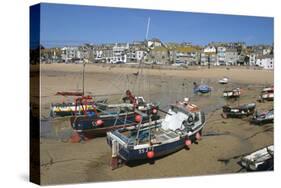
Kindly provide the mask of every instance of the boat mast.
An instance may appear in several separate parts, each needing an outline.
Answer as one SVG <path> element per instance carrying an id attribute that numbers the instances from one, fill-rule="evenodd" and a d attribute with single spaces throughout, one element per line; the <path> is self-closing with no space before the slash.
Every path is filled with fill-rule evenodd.
<path id="1" fill-rule="evenodd" d="M 144 82 L 144 78 L 143 74 L 144 62 L 143 63 L 144 58 L 144 56 L 140 61 L 139 65 L 139 69 L 138 71 L 139 73 L 137 82 L 139 83 L 137 83 L 138 87 L 138 94 L 139 96 L 141 92 L 140 89 L 141 91 L 140 81 L 143 81 Z M 146 30 L 145 41 L 147 42 L 149 32 L 150 22 L 150 17 L 148 17 L 147 27 Z M 148 47 L 145 47 L 145 53 L 147 54 L 149 50 Z M 143 85 L 143 89 L 144 91 L 144 87 Z M 146 83 L 144 83 L 142 83 L 144 84 Z"/>
<path id="2" fill-rule="evenodd" d="M 149 16 L 148 20 L 146 34 L 146 38 L 145 38 L 147 41 L 148 37 L 149 30 L 150 22 L 150 18 Z"/>
<path id="3" fill-rule="evenodd" d="M 82 94 L 84 97 L 84 90 L 85 92 L 84 88 L 85 74 L 85 63 L 86 65 L 84 58 L 83 60 L 83 69 L 82 82 Z"/>

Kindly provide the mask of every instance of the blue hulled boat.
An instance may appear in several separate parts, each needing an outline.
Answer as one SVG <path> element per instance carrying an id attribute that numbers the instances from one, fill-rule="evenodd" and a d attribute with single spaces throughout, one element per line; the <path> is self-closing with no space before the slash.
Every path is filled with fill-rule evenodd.
<path id="1" fill-rule="evenodd" d="M 150 121 L 147 123 L 141 123 L 136 126 L 132 127 L 121 128 L 107 133 L 107 141 L 112 149 L 112 167 L 113 169 L 118 167 L 118 161 L 120 160 L 127 162 L 137 161 L 149 159 L 153 159 L 167 155 L 177 151 L 192 144 L 196 139 L 200 139 L 202 130 L 205 124 L 205 116 L 203 112 L 199 111 L 197 106 L 193 105 L 171 105 L 171 106 L 164 119 L 154 121 Z"/>
<path id="2" fill-rule="evenodd" d="M 134 104 L 130 103 L 108 104 L 99 104 L 99 106 L 95 106 L 94 111 L 87 112 L 83 115 L 75 116 L 70 117 L 70 122 L 73 129 L 78 133 L 81 138 L 91 138 L 95 136 L 100 136 L 105 135 L 107 131 L 115 130 L 122 127 L 133 126 L 137 125 L 140 121 L 145 122 L 150 121 L 146 114 L 151 114 L 151 120 L 157 120 L 161 117 L 158 114 L 158 104 L 148 103 L 144 101 L 143 97 L 134 97 L 135 101 Z"/>
<path id="3" fill-rule="evenodd" d="M 205 84 L 197 85 L 194 81 L 193 85 L 194 84 L 193 92 L 196 94 L 200 93 L 203 94 L 210 93 L 211 92 L 211 88 L 207 85 Z"/>

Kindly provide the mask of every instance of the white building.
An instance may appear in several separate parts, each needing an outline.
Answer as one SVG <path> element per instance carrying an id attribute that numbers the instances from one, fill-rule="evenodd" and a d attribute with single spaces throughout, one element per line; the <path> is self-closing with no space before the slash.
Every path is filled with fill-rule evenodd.
<path id="1" fill-rule="evenodd" d="M 95 60 L 101 60 L 103 57 L 103 51 L 101 50 L 96 50 L 93 52 L 95 55 Z"/>
<path id="2" fill-rule="evenodd" d="M 249 64 L 250 66 L 254 66 L 256 63 L 256 54 L 255 53 L 251 53 L 249 56 Z"/>
<path id="3" fill-rule="evenodd" d="M 262 52 L 264 56 L 265 55 L 269 55 L 271 52 L 271 48 L 264 48 Z"/>
<path id="4" fill-rule="evenodd" d="M 273 55 L 264 55 L 266 56 L 262 56 L 256 57 L 256 66 L 263 67 L 261 68 L 268 69 L 274 69 L 274 59 Z"/>
<path id="5" fill-rule="evenodd" d="M 83 58 L 81 56 L 81 54 L 78 47 L 68 46 L 69 47 L 65 47 L 61 48 L 62 55 L 60 56 L 62 56 L 62 60 L 65 62 L 69 62 L 73 59 L 79 59 Z"/>
<path id="6" fill-rule="evenodd" d="M 161 47 L 162 46 L 162 42 L 158 39 L 151 39 L 153 40 L 148 40 L 147 42 L 147 46 L 152 49 L 155 47 Z"/>
<path id="7" fill-rule="evenodd" d="M 136 50 L 136 58 L 139 62 L 140 60 L 141 62 L 142 58 L 143 60 L 146 54 L 146 52 L 142 50 Z"/>
<path id="8" fill-rule="evenodd" d="M 114 63 L 112 64 L 119 63 L 126 63 L 127 61 L 127 57 L 126 50 L 130 49 L 129 48 L 129 43 L 125 44 L 127 45 L 117 44 L 116 42 L 115 47 L 114 45 L 112 49 L 113 51 L 113 55 L 111 59 L 110 58 L 110 63 Z"/>
<path id="9" fill-rule="evenodd" d="M 206 46 L 208 47 L 204 48 L 203 52 L 206 53 L 216 53 L 216 48 L 213 46 Z"/>

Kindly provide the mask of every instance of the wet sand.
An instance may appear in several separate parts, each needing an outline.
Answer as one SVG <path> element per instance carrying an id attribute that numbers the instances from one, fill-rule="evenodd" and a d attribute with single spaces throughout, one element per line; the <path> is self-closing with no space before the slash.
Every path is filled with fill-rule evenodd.
<path id="1" fill-rule="evenodd" d="M 132 166 L 126 166 L 112 171 L 109 165 L 112 150 L 107 146 L 105 137 L 101 137 L 82 143 L 69 143 L 66 139 L 71 133 L 68 117 L 57 120 L 42 121 L 41 128 L 41 162 L 42 184 L 51 184 L 74 183 L 89 181 L 105 181 L 156 178 L 218 174 L 238 172 L 241 168 L 238 163 L 240 157 L 235 157 L 255 150 L 273 143 L 273 127 L 271 123 L 264 126 L 253 126 L 248 123 L 247 118 L 241 119 L 221 119 L 221 106 L 227 103 L 237 105 L 238 101 L 226 101 L 222 97 L 222 91 L 226 88 L 233 88 L 238 87 L 242 88 L 242 96 L 239 102 L 241 104 L 255 102 L 262 87 L 273 84 L 273 72 L 264 70 L 212 68 L 212 69 L 200 68 L 189 70 L 173 70 L 143 69 L 143 76 L 139 80 L 131 73 L 135 73 L 139 70 L 132 68 L 125 68 L 91 65 L 87 65 L 85 76 L 85 89 L 89 94 L 98 95 L 97 98 L 103 98 L 102 94 L 121 94 L 110 97 L 110 102 L 119 102 L 124 91 L 129 88 L 137 95 L 143 95 L 146 100 L 160 103 L 161 108 L 167 109 L 168 105 L 187 96 L 207 114 L 207 124 L 203 132 L 203 139 L 197 144 L 193 144 L 190 150 L 181 150 L 168 156 L 156 160 L 154 164 L 145 163 Z M 48 119 L 50 103 L 59 102 L 66 99 L 53 95 L 58 91 L 81 91 L 82 83 L 82 65 L 41 65 L 41 119 Z M 192 95 L 192 85 L 193 81 L 209 84 L 213 90 L 211 95 L 197 96 Z M 270 110 L 273 106 L 273 102 L 257 103 L 258 111 Z M 225 75 L 231 79 L 231 83 L 226 85 L 218 85 L 217 80 Z M 208 136 L 213 133 L 218 133 L 222 135 Z"/>

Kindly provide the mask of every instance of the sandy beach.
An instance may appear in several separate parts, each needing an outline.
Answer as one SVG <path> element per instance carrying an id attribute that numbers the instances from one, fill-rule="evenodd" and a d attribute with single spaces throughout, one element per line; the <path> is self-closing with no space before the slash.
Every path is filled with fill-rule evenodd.
<path id="1" fill-rule="evenodd" d="M 255 126 L 246 121 L 250 118 L 236 119 L 222 119 L 221 114 L 221 107 L 225 104 L 237 105 L 239 101 L 226 101 L 222 96 L 222 91 L 227 88 L 229 89 L 239 87 L 243 90 L 239 102 L 240 104 L 256 102 L 258 111 L 270 110 L 273 106 L 273 102 L 258 103 L 256 100 L 262 88 L 273 84 L 274 76 L 273 71 L 242 68 L 228 68 L 222 67 L 209 69 L 200 67 L 189 69 L 176 70 L 156 69 L 158 68 L 144 69 L 140 73 L 144 77 L 138 78 L 132 74 L 139 72 L 137 68 L 97 65 L 86 65 L 85 72 L 85 89 L 86 93 L 96 96 L 96 99 L 103 98 L 108 98 L 110 102 L 119 102 L 126 89 L 130 88 L 135 95 L 143 95 L 147 101 L 158 102 L 161 108 L 168 110 L 168 105 L 187 96 L 207 114 L 207 124 L 203 131 L 203 139 L 197 144 L 193 144 L 190 150 L 181 150 L 175 153 L 156 160 L 154 164 L 145 163 L 132 166 L 125 165 L 118 169 L 112 171 L 109 165 L 111 154 L 111 149 L 106 143 L 105 137 L 100 137 L 81 143 L 69 143 L 66 138 L 72 133 L 68 118 L 62 118 L 53 120 L 48 117 L 51 103 L 73 100 L 54 95 L 58 91 L 82 91 L 82 65 L 76 64 L 42 64 L 41 69 L 41 144 L 41 176 L 42 184 L 54 184 L 77 183 L 88 181 L 95 182 L 139 179 L 205 175 L 240 172 L 241 167 L 238 163 L 241 155 L 252 152 L 262 147 L 273 144 L 273 125 Z M 193 82 L 209 84 L 213 90 L 211 95 L 197 96 L 192 93 L 192 86 Z M 223 85 L 218 84 L 218 79 L 227 76 L 231 79 L 229 84 Z M 212 132 L 219 135 L 210 136 Z"/>

